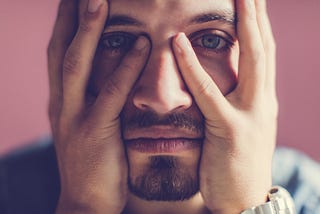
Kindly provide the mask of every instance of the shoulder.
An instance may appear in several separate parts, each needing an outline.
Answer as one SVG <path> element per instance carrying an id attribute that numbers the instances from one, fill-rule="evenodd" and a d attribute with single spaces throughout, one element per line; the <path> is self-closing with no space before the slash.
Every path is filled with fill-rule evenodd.
<path id="1" fill-rule="evenodd" d="M 320 164 L 310 158 L 304 154 L 295 150 L 286 148 L 277 148 L 274 155 L 273 162 L 273 181 L 274 185 L 279 185 L 284 187 L 290 192 L 294 199 L 297 209 L 297 213 L 305 214 L 306 213 L 320 213 Z"/>
<path id="2" fill-rule="evenodd" d="M 0 158 L 0 213 L 8 213 L 12 214 L 19 213 L 53 213 L 57 202 L 60 189 L 59 176 L 54 149 L 50 139 L 46 138 L 37 142 L 33 145 Z"/>

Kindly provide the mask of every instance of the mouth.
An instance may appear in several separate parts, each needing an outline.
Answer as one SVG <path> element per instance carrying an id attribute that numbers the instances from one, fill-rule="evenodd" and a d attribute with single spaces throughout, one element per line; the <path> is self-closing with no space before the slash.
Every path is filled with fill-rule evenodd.
<path id="1" fill-rule="evenodd" d="M 202 141 L 202 139 L 177 138 L 138 138 L 136 139 L 126 140 L 125 142 L 128 148 L 143 153 L 175 153 L 193 149 L 201 147 Z"/>

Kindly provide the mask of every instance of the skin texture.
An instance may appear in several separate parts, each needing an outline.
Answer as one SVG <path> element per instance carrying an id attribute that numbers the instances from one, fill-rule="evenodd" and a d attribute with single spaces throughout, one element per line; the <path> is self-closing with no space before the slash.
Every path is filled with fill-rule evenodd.
<path id="1" fill-rule="evenodd" d="M 50 85 L 50 104 L 49 113 L 56 148 L 61 180 L 61 192 L 57 213 L 106 213 L 122 213 L 193 213 L 238 213 L 247 208 L 263 203 L 267 192 L 271 185 L 271 161 L 275 143 L 277 113 L 278 109 L 275 91 L 275 45 L 267 15 L 265 1 L 260 0 L 212 1 L 204 1 L 202 7 L 190 0 L 187 5 L 184 1 L 129 1 L 131 5 L 125 1 L 102 2 L 97 12 L 87 12 L 88 1 L 61 0 L 58 16 L 48 50 L 48 61 Z M 189 175 L 199 180 L 200 192 L 188 200 L 177 202 L 146 201 L 130 193 L 127 186 L 128 178 L 134 180 L 146 169 L 150 154 L 142 153 L 125 147 L 123 141 L 145 135 L 150 132 L 165 136 L 174 133 L 192 138 L 203 138 L 202 146 L 180 152 L 167 154 L 177 157 L 181 166 L 186 168 Z M 139 112 L 151 111 L 162 117 L 173 112 L 183 112 L 204 123 L 204 129 L 201 133 L 188 130 L 157 126 L 146 129 L 121 129 L 121 123 Z M 231 38 L 233 45 L 228 52 L 214 53 L 195 45 L 197 40 L 191 35 L 203 29 L 214 29 Z M 135 34 L 138 38 L 133 47 L 124 53 L 116 52 L 108 52 L 100 49 L 99 42 L 101 35 L 120 30 Z M 222 8 L 237 12 L 238 23 L 236 27 L 218 22 L 214 22 L 191 25 L 185 21 L 196 12 L 205 12 L 206 8 L 213 9 Z M 145 27 L 117 26 L 104 28 L 107 17 L 121 13 L 128 14 L 147 23 Z M 170 15 L 164 16 L 170 8 L 179 8 Z M 118 6 L 126 2 L 127 7 Z M 154 20 L 148 14 L 159 18 Z"/>

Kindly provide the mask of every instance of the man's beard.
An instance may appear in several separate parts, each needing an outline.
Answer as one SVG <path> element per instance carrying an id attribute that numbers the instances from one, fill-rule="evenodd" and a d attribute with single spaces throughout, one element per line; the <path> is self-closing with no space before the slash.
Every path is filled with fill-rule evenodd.
<path id="1" fill-rule="evenodd" d="M 146 172 L 133 180 L 129 178 L 129 189 L 133 194 L 142 199 L 150 201 L 181 201 L 190 199 L 193 196 L 199 191 L 199 181 L 198 176 L 193 177 L 188 173 L 188 170 L 179 165 L 179 164 L 175 156 L 150 156 L 150 164 L 147 168 Z"/>
<path id="2" fill-rule="evenodd" d="M 178 158 L 174 156 L 167 156 L 159 155 L 157 156 L 150 156 L 149 159 L 148 165 L 143 173 L 135 178 L 129 177 L 128 185 L 131 192 L 139 198 L 150 201 L 177 201 L 188 200 L 199 191 L 199 185 L 198 172 L 193 173 L 188 170 L 187 167 L 180 163 Z M 153 112 L 137 112 L 130 118 L 122 117 L 122 130 L 145 128 L 159 125 L 171 127 L 174 129 L 186 129 L 195 133 L 203 133 L 203 126 L 204 128 L 203 120 L 197 120 L 184 113 L 167 115 L 161 118 Z"/>

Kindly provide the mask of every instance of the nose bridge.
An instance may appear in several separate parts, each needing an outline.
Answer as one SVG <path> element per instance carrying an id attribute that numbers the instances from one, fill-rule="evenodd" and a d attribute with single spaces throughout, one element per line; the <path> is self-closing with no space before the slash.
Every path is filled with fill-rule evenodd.
<path id="1" fill-rule="evenodd" d="M 144 110 L 148 109 L 154 111 L 159 114 L 165 114 L 178 109 L 185 109 L 190 107 L 192 102 L 191 97 L 187 91 L 177 66 L 174 55 L 169 44 L 166 45 L 154 46 L 148 62 L 137 84 L 137 85 L 133 100 L 136 107 Z"/>
<path id="2" fill-rule="evenodd" d="M 168 48 L 162 48 L 153 53 L 148 64 L 148 66 L 145 71 L 146 73 L 146 77 L 152 79 L 153 79 L 153 83 L 150 80 L 150 84 L 154 84 L 153 86 L 159 88 L 167 89 L 174 87 L 179 87 L 183 86 L 182 83 L 178 68 L 176 64 L 175 59 L 173 55 L 171 50 Z M 168 88 L 168 86 L 172 86 L 170 87 Z"/>

